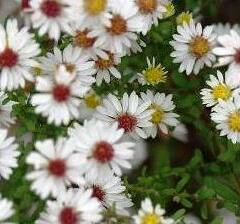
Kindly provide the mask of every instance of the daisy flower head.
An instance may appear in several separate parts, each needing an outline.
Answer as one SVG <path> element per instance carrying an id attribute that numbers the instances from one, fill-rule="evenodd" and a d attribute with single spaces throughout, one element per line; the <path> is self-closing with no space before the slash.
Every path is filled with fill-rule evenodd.
<path id="1" fill-rule="evenodd" d="M 181 63 L 179 70 L 180 73 L 186 71 L 186 74 L 189 75 L 193 72 L 196 76 L 205 65 L 211 67 L 213 63 L 216 59 L 215 55 L 212 52 L 212 48 L 214 47 L 216 35 L 213 32 L 213 26 L 208 26 L 203 29 L 200 23 L 195 24 L 193 21 L 189 24 L 185 23 L 177 27 L 178 34 L 174 34 L 173 37 L 174 40 L 170 42 L 174 49 L 170 56 L 174 58 L 173 63 Z"/>
<path id="2" fill-rule="evenodd" d="M 86 181 L 85 188 L 92 189 L 92 197 L 95 197 L 102 205 L 104 209 L 113 208 L 115 209 L 117 214 L 125 216 L 129 216 L 129 212 L 127 210 L 130 206 L 131 208 L 133 204 L 131 201 L 125 194 L 126 188 L 123 184 L 120 177 L 115 176 L 111 170 L 105 169 L 107 170 L 103 170 L 96 178 L 95 176 L 90 174 L 86 175 Z"/>
<path id="3" fill-rule="evenodd" d="M 158 24 L 158 19 L 162 19 L 163 17 L 163 13 L 165 13 L 167 11 L 163 4 L 162 5 L 162 0 L 134 0 L 139 12 L 139 14 L 142 18 L 143 22 L 144 20 L 142 31 L 143 35 L 146 35 L 147 33 L 151 28 L 153 24 L 157 26 Z"/>
<path id="4" fill-rule="evenodd" d="M 83 184 L 84 182 L 83 173 L 85 172 L 86 158 L 79 153 L 74 152 L 74 147 L 73 142 L 63 138 L 59 138 L 56 142 L 50 139 L 42 141 L 37 141 L 35 145 L 36 151 L 31 153 L 27 156 L 26 163 L 33 166 L 34 170 L 27 174 L 26 178 L 33 182 L 31 186 L 31 190 L 33 191 L 43 199 L 45 199 L 49 196 L 57 197 L 60 194 L 65 191 L 67 187 L 73 183 L 78 184 Z"/>
<path id="5" fill-rule="evenodd" d="M 221 131 L 220 132 L 220 136 L 225 136 L 235 144 L 240 142 L 240 96 L 236 96 L 230 101 L 226 101 L 220 100 L 218 104 L 212 109 L 211 118 L 217 125 L 216 128 Z"/>
<path id="6" fill-rule="evenodd" d="M 145 93 L 141 93 L 141 96 L 144 102 L 151 102 L 150 108 L 152 109 L 151 120 L 152 126 L 150 127 L 146 127 L 145 130 L 146 133 L 153 138 L 155 138 L 159 129 L 161 131 L 165 134 L 168 134 L 169 130 L 169 127 L 176 127 L 179 123 L 180 122 L 176 119 L 180 116 L 175 113 L 171 112 L 174 110 L 175 106 L 173 100 L 172 102 L 172 97 L 174 96 L 170 95 L 172 94 L 166 95 L 163 93 L 157 93 L 155 94 L 151 91 L 149 90 Z"/>
<path id="7" fill-rule="evenodd" d="M 91 172 L 94 176 L 98 176 L 99 172 L 106 169 L 111 169 L 117 175 L 122 175 L 122 168 L 130 169 L 131 165 L 130 161 L 133 157 L 133 151 L 134 143 L 127 141 L 121 141 L 121 137 L 125 134 L 123 129 L 118 129 L 118 124 L 116 123 L 110 125 L 107 123 L 97 120 L 93 119 L 89 121 L 85 120 L 84 125 L 75 124 L 74 127 L 69 129 L 69 136 L 76 146 L 75 150 L 84 155 L 88 159 L 86 167 L 87 168 L 87 172 Z"/>
<path id="8" fill-rule="evenodd" d="M 138 75 L 138 81 L 143 85 L 147 84 L 148 85 L 156 85 L 160 83 L 165 83 L 167 78 L 166 73 L 167 75 L 167 72 L 164 67 L 160 64 L 156 65 L 156 60 L 154 56 L 152 61 L 152 63 L 148 57 L 147 58 L 147 63 L 148 67 L 140 73 L 136 74 Z"/>
<path id="9" fill-rule="evenodd" d="M 0 91 L 0 127 L 4 127 L 6 128 L 15 123 L 15 119 L 11 114 L 13 105 L 16 103 L 12 101 L 9 101 L 5 103 L 5 100 L 9 97 L 4 92 Z"/>
<path id="10" fill-rule="evenodd" d="M 172 224 L 176 223 L 173 219 L 164 217 L 165 211 L 159 204 L 154 207 L 151 200 L 148 198 L 146 198 L 141 204 L 141 208 L 138 213 L 138 215 L 133 216 L 134 222 L 136 224 L 149 224 L 147 223 L 156 224 Z"/>
<path id="11" fill-rule="evenodd" d="M 34 58 L 40 53 L 39 45 L 35 41 L 33 38 L 33 35 L 28 32 L 28 28 L 24 27 L 21 29 L 18 28 L 17 20 L 13 19 L 14 20 L 8 19 L 6 25 L 6 30 L 0 23 L 0 90 L 6 90 L 11 91 L 20 87 L 24 88 L 26 80 L 31 81 L 35 81 L 31 73 L 31 68 L 37 66 L 37 62 Z"/>
<path id="12" fill-rule="evenodd" d="M 173 5 L 172 0 L 162 0 L 162 3 L 166 9 L 166 12 L 163 13 L 163 18 L 165 19 L 170 17 L 174 15 L 176 11 L 174 4 Z"/>
<path id="13" fill-rule="evenodd" d="M 21 152 L 17 151 L 18 146 L 15 142 L 15 138 L 13 137 L 8 137 L 8 131 L 5 129 L 0 129 L 0 180 L 1 178 L 5 179 L 9 179 L 11 174 L 13 173 L 13 168 L 15 168 L 18 166 L 17 161 L 18 156 L 19 158 L 20 153 Z"/>
<path id="14" fill-rule="evenodd" d="M 62 52 L 59 48 L 55 47 L 53 53 L 47 53 L 46 57 L 40 57 L 39 60 L 41 63 L 42 74 L 51 74 L 56 72 L 61 65 L 63 65 L 68 73 L 76 73 L 76 79 L 78 79 L 85 84 L 89 86 L 95 82 L 95 78 L 92 76 L 94 75 L 96 71 L 94 68 L 94 62 L 90 60 L 89 56 L 83 54 L 82 50 L 76 47 L 73 47 L 70 43 Z"/>
<path id="15" fill-rule="evenodd" d="M 0 223 L 3 224 L 11 224 L 8 220 L 14 213 L 13 205 L 12 201 L 7 200 L 9 199 L 4 198 L 3 199 L 1 195 L 0 196 L 0 211 L 1 209 L 0 218 Z"/>
<path id="16" fill-rule="evenodd" d="M 100 223 L 102 218 L 101 211 L 101 205 L 96 198 L 92 198 L 92 189 L 87 190 L 81 189 L 69 189 L 66 193 L 62 192 L 56 200 L 51 200 L 47 201 L 45 211 L 40 214 L 40 218 L 36 222 L 36 224 L 83 224 L 87 224 Z"/>
<path id="17" fill-rule="evenodd" d="M 193 22 L 193 18 L 192 13 L 191 14 L 188 10 L 187 12 L 183 12 L 177 16 L 176 21 L 178 25 L 183 25 L 184 23 L 189 24 Z"/>
<path id="18" fill-rule="evenodd" d="M 217 65 L 215 66 L 222 66 L 229 65 L 229 64 L 236 67 L 240 70 L 240 33 L 234 30 L 231 30 L 229 34 L 226 34 L 218 37 L 217 39 L 220 46 L 217 46 L 217 47 L 213 49 L 213 53 L 218 56 L 219 56 Z"/>
<path id="19" fill-rule="evenodd" d="M 112 14 L 112 17 L 109 24 L 104 26 L 97 26 L 89 33 L 90 37 L 98 37 L 94 45 L 97 47 L 102 46 L 102 48 L 111 52 L 118 54 L 122 56 L 126 55 L 129 48 L 131 48 L 131 41 L 138 39 L 137 33 L 142 31 L 143 27 L 143 23 L 142 19 L 138 14 L 138 9 L 133 1 L 117 0 L 116 1 L 112 1 L 110 5 L 111 5 L 110 10 Z"/>
<path id="20" fill-rule="evenodd" d="M 38 29 L 38 34 L 41 36 L 45 34 L 48 34 L 49 38 L 53 39 L 57 42 L 59 40 L 61 32 L 65 32 L 70 33 L 70 20 L 67 12 L 68 6 L 66 5 L 64 0 L 31 0 L 30 2 L 30 6 L 32 10 L 31 20 L 33 28 Z"/>
<path id="21" fill-rule="evenodd" d="M 36 83 L 36 87 L 37 93 L 32 95 L 31 101 L 32 105 L 36 107 L 35 112 L 47 118 L 48 123 L 53 123 L 58 126 L 62 124 L 66 125 L 73 119 L 77 119 L 79 115 L 79 111 L 78 108 L 81 102 L 81 98 L 87 93 L 90 88 L 88 85 L 84 85 L 81 81 L 76 78 L 76 73 L 70 73 L 66 70 L 65 66 L 60 66 L 55 74 L 48 75 L 42 76 L 37 77 Z"/>
<path id="22" fill-rule="evenodd" d="M 206 88 L 202 89 L 200 93 L 202 97 L 203 104 L 207 106 L 207 107 L 211 107 L 215 105 L 219 102 L 220 99 L 224 101 L 232 100 L 235 94 L 236 95 L 240 93 L 240 89 L 235 87 L 237 86 L 229 79 L 227 75 L 223 76 L 223 74 L 219 71 L 217 71 L 217 76 L 211 75 L 210 74 L 210 78 L 207 82 L 206 80 L 207 85 L 211 88 Z"/>
<path id="23" fill-rule="evenodd" d="M 144 128 L 152 126 L 151 119 L 152 110 L 149 110 L 149 105 L 150 107 L 151 101 L 143 103 L 136 93 L 132 92 L 129 96 L 126 92 L 120 101 L 115 95 L 110 94 L 103 100 L 103 104 L 97 108 L 97 112 L 95 116 L 99 119 L 109 123 L 113 123 L 118 122 L 118 127 L 123 129 L 126 134 L 128 134 L 135 139 L 139 137 L 143 138 L 147 138 L 147 135 L 143 129 Z"/>

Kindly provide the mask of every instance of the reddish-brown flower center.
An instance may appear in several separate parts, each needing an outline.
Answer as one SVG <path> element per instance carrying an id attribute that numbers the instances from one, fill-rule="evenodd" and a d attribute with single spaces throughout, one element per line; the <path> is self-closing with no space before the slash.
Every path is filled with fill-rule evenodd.
<path id="1" fill-rule="evenodd" d="M 119 15 L 114 15 L 111 20 L 111 25 L 108 29 L 107 27 L 108 32 L 109 32 L 113 35 L 120 35 L 126 32 L 127 32 L 127 24 L 126 20 Z"/>
<path id="2" fill-rule="evenodd" d="M 66 208 L 63 208 L 59 216 L 60 223 L 63 224 L 77 224 L 78 222 L 78 218 L 76 213 L 73 208 L 69 207 L 64 207 Z"/>
<path id="3" fill-rule="evenodd" d="M 22 9 L 25 9 L 30 8 L 29 0 L 22 0 L 21 5 Z"/>
<path id="4" fill-rule="evenodd" d="M 104 201 L 105 193 L 99 186 L 93 186 L 93 188 L 92 197 L 98 198 L 97 199 L 101 202 L 103 202 Z"/>
<path id="5" fill-rule="evenodd" d="M 87 48 L 92 47 L 96 39 L 97 38 L 90 38 L 87 36 L 89 32 L 87 29 L 83 31 L 79 31 L 77 32 L 75 38 L 74 36 L 74 41 L 75 45 L 77 45 L 79 47 Z"/>
<path id="6" fill-rule="evenodd" d="M 53 90 L 53 96 L 56 101 L 61 102 L 67 101 L 70 95 L 70 91 L 69 87 L 61 84 L 60 85 L 56 85 Z"/>
<path id="7" fill-rule="evenodd" d="M 97 143 L 93 152 L 93 157 L 98 161 L 102 163 L 106 163 L 110 161 L 111 161 L 114 155 L 114 150 L 111 144 L 107 143 L 109 142 L 102 141 L 102 142 Z"/>
<path id="8" fill-rule="evenodd" d="M 55 0 L 46 0 L 42 2 L 41 6 L 41 10 L 46 16 L 51 17 L 56 17 L 60 15 L 61 11 L 61 7 L 60 3 Z"/>
<path id="9" fill-rule="evenodd" d="M 59 177 L 63 177 L 65 175 L 66 169 L 66 164 L 64 160 L 60 159 L 55 159 L 57 160 L 53 160 L 49 162 L 48 167 L 48 171 L 53 175 Z"/>
<path id="10" fill-rule="evenodd" d="M 18 61 L 18 56 L 12 49 L 8 48 L 7 48 L 1 53 L 0 54 L 0 67 L 8 67 L 10 68 L 16 65 Z"/>
<path id="11" fill-rule="evenodd" d="M 96 61 L 95 62 L 97 67 L 101 69 L 107 69 L 113 66 L 114 64 L 114 58 L 112 53 L 108 53 L 109 58 L 108 59 L 104 59 L 100 58 Z"/>
<path id="12" fill-rule="evenodd" d="M 138 0 L 138 2 L 137 3 L 139 8 L 141 12 L 146 13 L 150 13 L 152 12 L 156 9 L 157 5 L 157 1 L 155 0 Z"/>
<path id="13" fill-rule="evenodd" d="M 120 115 L 117 119 L 119 127 L 120 128 L 122 128 L 126 131 L 124 132 L 129 132 L 133 131 L 137 124 L 137 120 L 136 117 L 132 116 L 133 115 L 124 114 L 122 115 Z"/>
<path id="14" fill-rule="evenodd" d="M 234 57 L 235 58 L 235 62 L 240 64 L 240 49 L 238 50 L 237 51 Z"/>

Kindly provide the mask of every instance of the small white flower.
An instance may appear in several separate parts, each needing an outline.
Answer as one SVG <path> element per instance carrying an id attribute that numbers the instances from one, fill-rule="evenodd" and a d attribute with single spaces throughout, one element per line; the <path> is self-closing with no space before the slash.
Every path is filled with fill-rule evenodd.
<path id="1" fill-rule="evenodd" d="M 231 65 L 230 65 L 225 75 L 226 77 L 226 79 L 228 79 L 230 83 L 231 83 L 237 87 L 240 87 L 240 66 L 234 66 L 233 64 Z"/>
<path id="2" fill-rule="evenodd" d="M 32 22 L 33 28 L 37 28 L 40 36 L 45 35 L 43 34 L 48 34 L 50 38 L 56 40 L 54 41 L 58 41 L 60 37 L 61 31 L 69 33 L 70 31 L 70 25 L 69 27 L 70 20 L 67 13 L 68 5 L 67 7 L 64 0 L 31 0 L 30 2 L 30 6 L 32 10 L 31 20 Z"/>
<path id="3" fill-rule="evenodd" d="M 35 41 L 32 34 L 29 33 L 27 26 L 19 30 L 18 27 L 17 20 L 7 19 L 6 30 L 0 23 L 0 88 L 3 90 L 8 90 L 10 91 L 17 88 L 25 86 L 25 80 L 34 81 L 33 75 L 31 73 L 31 68 L 38 65 L 35 59 L 32 59 L 40 53 L 39 45 Z"/>
<path id="4" fill-rule="evenodd" d="M 148 109 L 151 103 L 150 101 L 142 103 L 141 100 L 135 92 L 131 92 L 130 97 L 126 92 L 120 101 L 115 95 L 110 94 L 103 100 L 103 104 L 97 108 L 97 112 L 95 116 L 99 119 L 111 123 L 118 123 L 119 128 L 123 128 L 125 132 L 134 138 L 136 138 L 139 136 L 145 139 L 147 136 L 143 129 L 144 128 L 153 126 L 151 122 L 150 122 L 152 111 Z"/>
<path id="5" fill-rule="evenodd" d="M 10 125 L 15 123 L 15 119 L 11 114 L 13 105 L 16 103 L 12 101 L 4 102 L 7 98 L 7 96 L 4 92 L 0 91 L 0 127 L 9 127 Z"/>
<path id="6" fill-rule="evenodd" d="M 200 93 L 202 96 L 203 104 L 207 106 L 207 107 L 211 107 L 215 105 L 219 102 L 219 99 L 226 101 L 231 100 L 234 96 L 235 95 L 240 93 L 240 89 L 238 87 L 236 90 L 236 85 L 229 79 L 227 75 L 226 74 L 224 78 L 223 74 L 219 71 L 217 71 L 217 76 L 210 75 L 210 80 L 206 81 L 207 85 L 211 87 L 202 89 Z"/>
<path id="7" fill-rule="evenodd" d="M 13 168 L 15 168 L 18 166 L 17 162 L 17 158 L 20 154 L 19 150 L 18 152 L 17 150 L 18 146 L 15 142 L 15 138 L 13 137 L 7 137 L 7 133 L 8 134 L 6 129 L 0 129 L 0 180 L 1 178 L 5 179 L 9 179 L 10 176 L 13 172 Z"/>
<path id="8" fill-rule="evenodd" d="M 48 123 L 53 123 L 58 126 L 62 124 L 67 125 L 71 119 L 78 118 L 79 114 L 78 108 L 81 102 L 80 97 L 84 96 L 90 88 L 90 86 L 83 83 L 83 82 L 76 78 L 77 77 L 76 73 L 71 73 L 67 72 L 65 66 L 60 66 L 56 73 L 51 75 L 41 76 L 37 77 L 36 83 L 36 87 L 37 93 L 32 96 L 31 102 L 34 107 L 36 105 L 35 112 L 42 115 L 47 118 Z"/>
<path id="9" fill-rule="evenodd" d="M 172 224 L 176 223 L 173 219 L 164 217 L 165 211 L 159 204 L 154 207 L 150 199 L 148 198 L 146 198 L 141 204 L 141 208 L 138 213 L 138 215 L 133 216 L 134 222 L 134 224 L 152 223 L 153 224 Z"/>
<path id="10" fill-rule="evenodd" d="M 12 201 L 7 200 L 9 199 L 2 198 L 1 194 L 0 197 L 0 223 L 3 224 L 13 224 L 7 221 L 14 213 L 13 205 Z"/>
<path id="11" fill-rule="evenodd" d="M 41 213 L 40 218 L 36 222 L 36 224 L 87 224 L 100 223 L 102 218 L 101 211 L 101 205 L 98 200 L 92 197 L 92 190 L 74 189 L 70 189 L 66 192 L 62 192 L 56 200 L 52 201 L 47 201 L 45 212 Z"/>
<path id="12" fill-rule="evenodd" d="M 85 187 L 88 188 L 92 189 L 93 193 L 92 196 L 98 199 L 98 201 L 102 203 L 103 208 L 112 208 L 116 209 L 116 213 L 120 215 L 129 215 L 129 212 L 126 210 L 134 204 L 131 201 L 125 194 L 126 187 L 123 184 L 120 177 L 114 176 L 113 172 L 111 170 L 105 169 L 107 170 L 104 170 L 96 177 L 90 173 L 86 176 L 86 182 Z"/>
<path id="13" fill-rule="evenodd" d="M 121 168 L 125 168 L 130 169 L 131 165 L 130 161 L 133 157 L 133 151 L 134 143 L 130 142 L 124 142 L 120 140 L 123 135 L 124 131 L 123 129 L 118 129 L 117 123 L 110 125 L 104 122 L 93 119 L 92 120 L 84 122 L 83 126 L 76 123 L 73 128 L 69 129 L 69 133 L 70 137 L 76 146 L 75 150 L 83 155 L 88 158 L 86 167 L 88 172 L 90 172 L 96 176 L 103 170 L 108 169 L 112 169 L 114 173 L 118 175 L 122 175 Z"/>
<path id="14" fill-rule="evenodd" d="M 236 96 L 233 100 L 234 101 L 226 101 L 220 100 L 218 104 L 214 107 L 212 111 L 211 118 L 217 125 L 216 128 L 221 131 L 220 132 L 220 136 L 225 136 L 229 139 L 234 143 L 240 142 L 240 97 Z"/>
<path id="15" fill-rule="evenodd" d="M 85 171 L 86 162 L 86 158 L 82 154 L 74 152 L 74 147 L 73 142 L 63 138 L 59 138 L 55 143 L 52 139 L 41 141 L 36 142 L 35 146 L 37 151 L 29 154 L 26 160 L 27 164 L 31 165 L 35 168 L 33 171 L 27 174 L 26 178 L 32 181 L 31 190 L 32 190 L 43 199 L 45 199 L 49 196 L 57 197 L 65 191 L 67 186 L 71 185 L 72 183 L 79 184 L 83 184 L 84 180 L 82 176 Z"/>
<path id="16" fill-rule="evenodd" d="M 164 134 L 168 134 L 169 130 L 168 131 L 169 127 L 176 127 L 179 123 L 180 122 L 176 119 L 180 116 L 175 113 L 171 112 L 174 110 L 175 106 L 172 100 L 172 94 L 166 95 L 163 93 L 156 93 L 155 95 L 149 90 L 145 93 L 141 93 L 141 96 L 144 102 L 149 102 L 151 103 L 150 107 L 153 111 L 151 115 L 151 121 L 153 125 L 153 126 L 145 128 L 146 133 L 153 138 L 155 138 L 159 128 Z"/>
<path id="17" fill-rule="evenodd" d="M 216 59 L 215 55 L 212 52 L 212 48 L 214 47 L 216 35 L 213 32 L 213 26 L 208 26 L 203 29 L 200 23 L 195 24 L 193 21 L 189 24 L 185 23 L 177 27 L 178 34 L 173 34 L 174 41 L 169 42 L 174 47 L 174 52 L 171 53 L 171 57 L 176 58 L 172 61 L 175 63 L 181 63 L 179 70 L 180 74 L 181 73 L 186 70 L 186 74 L 189 75 L 193 72 L 194 74 L 198 74 L 201 69 L 203 69 L 204 65 L 211 67 L 213 63 Z"/>
<path id="18" fill-rule="evenodd" d="M 214 26 L 214 32 L 218 35 L 216 36 L 221 36 L 226 34 L 230 34 L 230 32 L 232 29 L 239 33 L 240 35 L 240 26 L 237 24 L 236 24 L 232 26 L 231 24 L 227 23 L 225 24 L 220 23 L 212 25 Z"/>
<path id="19" fill-rule="evenodd" d="M 171 134 L 171 136 L 180 141 L 185 143 L 188 142 L 188 130 L 186 126 L 187 125 L 185 125 L 181 123 L 179 123 L 170 134 Z"/>
<path id="20" fill-rule="evenodd" d="M 218 63 L 215 65 L 218 66 L 224 66 L 230 64 L 233 66 L 236 66 L 240 71 L 240 33 L 237 33 L 235 30 L 231 30 L 229 34 L 226 34 L 218 37 L 218 42 L 220 46 L 217 47 L 213 49 L 213 53 L 219 56 Z"/>

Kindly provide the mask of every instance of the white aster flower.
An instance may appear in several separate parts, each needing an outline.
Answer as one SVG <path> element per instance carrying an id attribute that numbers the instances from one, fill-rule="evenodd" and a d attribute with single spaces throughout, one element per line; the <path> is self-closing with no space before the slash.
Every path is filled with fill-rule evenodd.
<path id="1" fill-rule="evenodd" d="M 151 122 L 150 122 L 152 111 L 148 109 L 151 103 L 150 101 L 143 103 L 136 93 L 132 92 L 129 96 L 126 92 L 120 101 L 115 95 L 110 94 L 103 100 L 103 104 L 97 108 L 97 112 L 95 116 L 99 119 L 111 123 L 118 123 L 119 128 L 123 128 L 125 132 L 134 138 L 136 138 L 139 136 L 145 139 L 147 136 L 143 129 L 144 128 L 153 126 Z"/>
<path id="2" fill-rule="evenodd" d="M 194 74 L 198 74 L 201 69 L 203 69 L 204 65 L 211 67 L 213 63 L 216 59 L 215 55 L 212 52 L 212 48 L 214 47 L 216 35 L 213 32 L 213 26 L 208 26 L 203 29 L 200 23 L 195 24 L 193 21 L 189 24 L 185 23 L 181 26 L 177 27 L 178 34 L 173 35 L 174 40 L 170 42 L 174 49 L 170 56 L 176 58 L 172 61 L 175 63 L 181 63 L 179 70 L 180 74 L 181 73 L 186 70 L 186 74 L 189 75 L 193 72 Z"/>
<path id="3" fill-rule="evenodd" d="M 5 102 L 5 101 L 7 98 L 8 97 L 4 92 L 0 91 L 0 127 L 9 127 L 10 125 L 15 123 L 15 119 L 11 114 L 13 105 L 16 103 L 12 101 Z"/>
<path id="4" fill-rule="evenodd" d="M 105 26 L 97 26 L 88 34 L 92 37 L 98 37 L 94 45 L 97 47 L 102 46 L 106 50 L 111 51 L 109 52 L 119 54 L 122 56 L 127 54 L 129 48 L 131 48 L 131 41 L 137 40 L 138 36 L 135 32 L 141 32 L 143 26 L 143 22 L 141 18 L 138 14 L 138 10 L 136 6 L 132 1 L 118 0 L 112 2 L 111 7 L 112 17 L 109 24 Z"/>
<path id="5" fill-rule="evenodd" d="M 34 81 L 33 75 L 31 73 L 31 67 L 37 66 L 37 63 L 35 59 L 32 59 L 40 53 L 39 45 L 35 41 L 32 34 L 29 33 L 27 26 L 19 30 L 18 27 L 17 20 L 7 19 L 6 30 L 0 23 L 0 88 L 3 90 L 8 90 L 10 91 L 17 88 L 25 86 L 25 80 Z"/>
<path id="6" fill-rule="evenodd" d="M 226 101 L 220 100 L 218 104 L 213 108 L 211 115 L 211 119 L 217 124 L 216 128 L 221 131 L 220 132 L 220 136 L 225 136 L 229 139 L 234 143 L 240 142 L 240 96 L 238 96 L 233 99 L 233 101 Z"/>
<path id="7" fill-rule="evenodd" d="M 130 206 L 131 208 L 133 204 L 131 201 L 125 194 L 126 187 L 123 184 L 120 177 L 115 176 L 111 170 L 107 169 L 101 172 L 96 178 L 94 174 L 89 173 L 86 177 L 86 181 L 85 188 L 90 188 L 93 192 L 92 197 L 93 197 L 97 198 L 100 203 L 101 201 L 102 206 L 107 209 L 109 208 L 113 208 L 115 209 L 117 214 L 126 216 L 130 214 L 127 210 Z"/>
<path id="8" fill-rule="evenodd" d="M 33 27 L 34 28 L 38 29 L 38 32 L 40 36 L 45 35 L 43 34 L 48 34 L 50 38 L 56 40 L 54 41 L 58 41 L 60 37 L 61 31 L 69 33 L 70 31 L 70 25 L 69 27 L 70 20 L 67 13 L 68 5 L 67 7 L 64 0 L 31 0 L 30 2 L 30 6 L 32 10 L 31 20 Z"/>
<path id="9" fill-rule="evenodd" d="M 108 169 L 112 169 L 114 173 L 118 175 L 122 175 L 121 169 L 124 168 L 130 169 L 131 165 L 130 161 L 133 157 L 133 151 L 134 143 L 130 142 L 124 142 L 120 140 L 123 135 L 124 131 L 123 129 L 118 129 L 117 123 L 110 125 L 104 122 L 93 119 L 92 120 L 84 122 L 83 126 L 76 123 L 73 128 L 69 128 L 69 133 L 70 137 L 76 146 L 75 150 L 87 157 L 88 159 L 86 167 L 88 172 L 90 172 L 96 176 L 103 170 Z"/>
<path id="10" fill-rule="evenodd" d="M 138 215 L 133 216 L 134 222 L 134 224 L 152 223 L 153 224 L 172 224 L 176 223 L 173 219 L 164 217 L 165 211 L 159 204 L 154 207 L 150 199 L 148 198 L 146 198 L 141 204 L 141 208 L 138 213 Z"/>
<path id="11" fill-rule="evenodd" d="M 219 56 L 218 63 L 215 65 L 218 66 L 224 66 L 230 64 L 233 66 L 237 67 L 240 71 L 240 33 L 238 33 L 234 30 L 231 30 L 229 34 L 226 34 L 218 37 L 218 42 L 220 46 L 217 46 L 217 47 L 213 49 L 213 53 Z"/>
<path id="12" fill-rule="evenodd" d="M 15 138 L 13 137 L 7 137 L 8 132 L 7 131 L 6 129 L 0 129 L 0 180 L 1 178 L 5 179 L 9 179 L 10 176 L 13 172 L 13 168 L 15 168 L 18 166 L 17 162 L 17 158 L 20 154 L 19 150 L 18 152 L 17 150 L 18 146 L 15 142 Z"/>
<path id="13" fill-rule="evenodd" d="M 71 119 L 78 118 L 79 114 L 78 108 L 81 102 L 80 97 L 84 96 L 91 87 L 83 84 L 80 80 L 76 78 L 76 73 L 70 73 L 66 71 L 65 66 L 60 66 L 56 73 L 51 75 L 41 76 L 37 77 L 36 83 L 36 87 L 37 93 L 32 96 L 31 102 L 33 106 L 36 106 L 35 111 L 36 113 L 41 114 L 45 117 L 47 117 L 48 123 L 53 123 L 58 126 L 62 124 L 67 125 Z"/>
<path id="14" fill-rule="evenodd" d="M 169 133 L 169 127 L 176 127 L 179 123 L 180 122 L 176 119 L 180 116 L 175 113 L 171 112 L 174 110 L 175 106 L 173 100 L 172 102 L 172 97 L 174 96 L 170 95 L 172 94 L 166 95 L 163 93 L 157 93 L 154 95 L 152 91 L 149 90 L 145 93 L 141 93 L 141 96 L 144 102 L 149 102 L 151 103 L 150 108 L 152 109 L 151 120 L 151 121 L 153 125 L 150 127 L 146 127 L 145 130 L 147 134 L 153 138 L 155 138 L 157 135 L 158 130 L 162 131 L 165 135 Z"/>
<path id="15" fill-rule="evenodd" d="M 33 171 L 27 174 L 26 178 L 33 182 L 31 186 L 31 190 L 32 190 L 43 199 L 45 199 L 49 196 L 57 197 L 65 191 L 67 187 L 73 183 L 78 184 L 83 184 L 84 180 L 82 176 L 85 171 L 86 159 L 83 155 L 74 152 L 74 147 L 73 142 L 63 138 L 59 138 L 55 143 L 50 139 L 36 142 L 35 146 L 37 151 L 33 152 L 29 154 L 26 160 L 27 164 L 31 165 L 35 168 Z"/>
<path id="16" fill-rule="evenodd" d="M 101 205 L 98 200 L 92 197 L 92 190 L 74 189 L 70 189 L 66 192 L 62 192 L 56 200 L 52 201 L 47 201 L 45 212 L 41 213 L 40 218 L 36 222 L 36 224 L 87 224 L 100 223 L 102 218 L 101 211 Z"/>
<path id="17" fill-rule="evenodd" d="M 143 21 L 144 21 L 142 31 L 143 35 L 146 35 L 147 33 L 151 28 L 153 24 L 157 26 L 158 24 L 158 19 L 162 19 L 164 14 L 167 10 L 164 5 L 163 6 L 162 0 L 134 0 L 139 12 L 138 12 Z"/>
<path id="18" fill-rule="evenodd" d="M 7 221 L 14 213 L 13 205 L 12 201 L 7 200 L 9 199 L 2 198 L 1 194 L 0 197 L 0 223 L 3 224 L 12 224 L 12 223 Z"/>
<path id="19" fill-rule="evenodd" d="M 219 102 L 220 99 L 224 101 L 232 100 L 232 98 L 236 95 L 240 93 L 240 89 L 235 87 L 237 86 L 229 79 L 227 75 L 223 76 L 223 74 L 219 71 L 217 71 L 217 76 L 211 75 L 210 76 L 210 80 L 205 81 L 210 88 L 206 88 L 202 89 L 200 93 L 202 97 L 203 104 L 207 106 L 207 107 L 211 107 L 215 105 Z"/>

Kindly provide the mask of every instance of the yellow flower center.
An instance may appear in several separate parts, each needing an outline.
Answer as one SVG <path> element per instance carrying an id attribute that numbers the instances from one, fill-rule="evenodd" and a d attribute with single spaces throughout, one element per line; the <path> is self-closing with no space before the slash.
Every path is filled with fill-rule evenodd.
<path id="1" fill-rule="evenodd" d="M 163 120 L 165 113 L 160 106 L 153 104 L 150 106 L 150 109 L 153 109 L 154 111 L 152 114 L 151 121 L 153 124 L 157 124 L 161 123 L 162 119 Z"/>
<path id="2" fill-rule="evenodd" d="M 85 100 L 85 104 L 86 104 L 88 108 L 94 109 L 101 104 L 101 100 L 99 96 L 98 96 L 94 93 L 87 95 L 84 100 Z"/>
<path id="3" fill-rule="evenodd" d="M 159 84 L 161 82 L 165 82 L 166 80 L 166 76 L 164 70 L 161 66 L 156 67 L 150 68 L 149 68 L 145 71 L 143 73 L 145 78 L 147 82 L 153 85 Z"/>
<path id="4" fill-rule="evenodd" d="M 203 37 L 199 36 L 195 38 L 194 38 L 190 44 L 190 51 L 198 58 L 200 58 L 207 54 L 210 48 L 210 46 L 208 40 Z"/>
<path id="5" fill-rule="evenodd" d="M 212 94 L 215 100 L 221 99 L 226 101 L 227 100 L 230 98 L 231 94 L 231 90 L 227 85 L 223 84 L 221 84 L 217 85 L 217 86 L 213 88 Z"/>
<path id="6" fill-rule="evenodd" d="M 39 76 L 42 74 L 42 69 L 39 67 L 34 67 L 33 70 L 34 75 Z"/>
<path id="7" fill-rule="evenodd" d="M 141 222 L 141 224 L 161 224 L 160 217 L 157 215 L 153 213 L 148 213 L 150 214 L 146 214 L 143 218 Z"/>
<path id="8" fill-rule="evenodd" d="M 175 14 L 175 8 L 173 4 L 172 3 L 168 3 L 165 7 L 166 8 L 166 12 L 163 13 L 163 17 L 166 18 L 170 17 Z"/>
<path id="9" fill-rule="evenodd" d="M 106 7 L 107 1 L 108 0 L 85 0 L 85 8 L 88 13 L 92 15 L 97 15 L 104 11 Z"/>
<path id="10" fill-rule="evenodd" d="M 139 8 L 141 12 L 146 13 L 150 13 L 154 11 L 156 9 L 157 5 L 157 1 L 155 0 L 138 0 L 137 3 Z"/>
<path id="11" fill-rule="evenodd" d="M 106 30 L 109 32 L 113 35 L 120 35 L 126 32 L 127 32 L 127 24 L 126 20 L 119 15 L 113 15 L 112 19 L 111 20 L 111 26 Z"/>
<path id="12" fill-rule="evenodd" d="M 87 36 L 89 32 L 90 31 L 87 30 L 83 31 L 78 31 L 75 36 L 73 41 L 75 42 L 73 43 L 79 47 L 87 48 L 92 47 L 96 39 L 97 38 L 90 38 Z"/>
<path id="13" fill-rule="evenodd" d="M 236 132 L 240 132 L 240 112 L 238 111 L 233 113 L 232 113 L 229 118 L 228 121 L 229 127 L 232 131 Z"/>
<path id="14" fill-rule="evenodd" d="M 184 24 L 184 23 L 188 24 L 192 21 L 193 17 L 192 19 L 192 14 L 188 12 L 184 12 L 179 15 L 178 16 L 176 19 L 177 24 L 180 25 Z"/>

